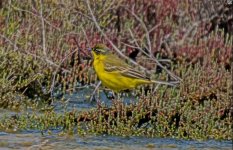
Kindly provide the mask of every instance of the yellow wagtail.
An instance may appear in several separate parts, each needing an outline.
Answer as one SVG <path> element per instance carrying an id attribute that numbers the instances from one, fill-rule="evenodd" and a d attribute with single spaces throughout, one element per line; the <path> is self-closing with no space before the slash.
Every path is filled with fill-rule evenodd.
<path id="1" fill-rule="evenodd" d="M 112 90 L 116 92 L 122 91 L 123 90 L 132 89 L 140 85 L 147 84 L 157 83 L 158 84 L 162 84 L 174 86 L 173 84 L 167 82 L 161 81 L 150 80 L 150 78 L 146 76 L 142 73 L 136 70 L 131 66 L 126 63 L 121 59 L 112 53 L 110 51 L 104 44 L 97 44 L 96 46 L 91 49 L 94 60 L 93 65 L 98 77 L 101 81 L 103 85 Z"/>

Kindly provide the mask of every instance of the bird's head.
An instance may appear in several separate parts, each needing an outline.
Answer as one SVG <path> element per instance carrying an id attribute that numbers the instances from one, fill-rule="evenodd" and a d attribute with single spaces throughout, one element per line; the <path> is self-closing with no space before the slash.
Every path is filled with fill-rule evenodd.
<path id="1" fill-rule="evenodd" d="M 106 55 L 109 51 L 109 50 L 107 46 L 103 44 L 96 44 L 91 50 L 94 57 L 98 57 L 100 55 Z"/>

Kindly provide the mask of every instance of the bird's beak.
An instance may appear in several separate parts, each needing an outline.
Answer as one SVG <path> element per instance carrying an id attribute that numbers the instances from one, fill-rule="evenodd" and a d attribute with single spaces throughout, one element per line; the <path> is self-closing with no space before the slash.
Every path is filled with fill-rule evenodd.
<path id="1" fill-rule="evenodd" d="M 88 59 L 92 59 L 93 55 L 92 57 L 91 49 L 92 50 L 91 48 L 86 48 L 87 51 L 85 51 L 87 55 Z"/>
<path id="2" fill-rule="evenodd" d="M 92 48 L 87 48 L 89 54 L 93 55 L 92 50 Z"/>

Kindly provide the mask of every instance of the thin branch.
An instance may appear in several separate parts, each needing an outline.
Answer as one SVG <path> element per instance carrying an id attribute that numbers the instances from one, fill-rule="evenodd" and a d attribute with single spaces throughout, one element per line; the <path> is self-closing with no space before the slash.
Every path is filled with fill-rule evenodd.
<path id="1" fill-rule="evenodd" d="M 118 54 L 133 64 L 138 66 L 145 71 L 149 71 L 146 68 L 140 65 L 123 54 L 113 43 L 107 36 L 104 32 L 100 27 L 96 19 L 90 6 L 90 2 L 91 1 L 87 0 L 86 1 L 87 6 L 92 18 L 94 23 L 99 31 L 111 45 Z M 176 80 L 182 81 L 180 80 L 183 80 L 175 75 L 165 67 L 152 55 L 151 54 L 151 58 L 153 58 L 153 59 L 158 65 L 160 67 L 166 71 L 170 76 Z M 147 39 L 149 40 L 148 34 L 149 36 L 149 34 L 147 29 L 144 23 L 143 22 L 144 26 L 144 27 L 148 35 L 147 34 Z M 150 48 L 151 45 L 150 42 L 148 40 L 148 44 Z M 140 21 L 140 18 L 139 19 Z"/>
<path id="2" fill-rule="evenodd" d="M 151 42 L 148 29 L 147 28 L 145 24 L 134 12 L 134 8 L 133 6 L 132 11 L 128 10 L 130 9 L 124 8 L 131 13 L 136 19 L 137 20 L 139 21 L 145 31 L 146 35 L 147 42 L 148 46 L 148 51 L 149 51 L 151 56 L 153 56 L 152 51 Z"/>
<path id="3" fill-rule="evenodd" d="M 18 47 L 17 47 L 15 43 L 13 42 L 8 38 L 1 34 L 0 33 L 0 37 L 1 37 L 7 41 L 7 43 L 8 41 L 10 45 L 14 46 L 15 51 L 16 50 L 19 50 L 23 53 L 21 54 L 25 54 L 33 56 L 35 58 L 40 59 L 40 60 L 49 64 L 55 67 L 56 67 L 60 68 L 60 65 L 58 65 L 52 61 L 46 58 L 41 58 L 43 57 L 38 56 L 35 54 L 33 54 L 27 51 L 24 51 Z M 71 72 L 71 71 L 64 68 L 61 68 L 64 72 L 72 73 Z"/>
<path id="4" fill-rule="evenodd" d="M 53 72 L 53 81 L 52 79 L 53 82 L 52 83 L 49 91 L 51 91 L 52 93 L 55 83 L 55 78 L 57 74 L 57 72 L 60 70 L 58 69 L 62 67 L 61 66 L 68 57 L 69 59 L 69 55 L 70 56 L 79 50 L 77 49 L 73 50 L 75 51 L 71 51 L 71 53 L 67 54 L 61 61 L 58 65 L 57 69 Z"/>
<path id="5" fill-rule="evenodd" d="M 140 47 L 134 46 L 127 43 L 121 42 L 122 43 L 127 46 L 133 48 L 141 50 L 143 53 L 144 54 L 147 56 L 150 56 Z M 169 59 L 158 59 L 159 62 L 171 62 L 171 60 Z M 148 58 L 145 60 L 154 60 L 152 58 Z"/>
<path id="6" fill-rule="evenodd" d="M 10 4 L 10 6 L 14 9 L 18 11 L 26 12 L 32 15 L 40 18 L 41 20 L 41 16 L 32 12 L 31 11 L 22 9 L 17 7 Z M 49 21 L 42 17 L 42 18 L 44 21 L 46 23 L 50 26 L 59 31 L 61 30 L 57 27 L 51 24 Z"/>
<path id="7" fill-rule="evenodd" d="M 40 10 L 41 25 L 42 31 L 42 40 L 43 52 L 44 56 L 47 56 L 46 44 L 45 33 L 45 26 L 43 16 L 43 4 L 42 0 L 40 0 L 41 9 Z"/>
<path id="8" fill-rule="evenodd" d="M 86 40 L 89 47 L 90 47 L 90 42 L 87 36 L 86 32 L 81 24 L 81 28 L 84 34 L 84 36 Z"/>
<path id="9" fill-rule="evenodd" d="M 4 35 L 0 34 L 0 38 L 1 37 L 11 44 L 12 46 L 13 44 L 14 50 L 18 50 L 18 48 L 15 42 L 13 42 L 8 38 Z"/>
<path id="10" fill-rule="evenodd" d="M 160 67 L 167 72 L 170 76 L 176 80 L 182 81 L 183 80 L 179 77 L 175 75 L 165 67 L 156 59 L 152 53 L 151 48 L 151 44 L 148 30 L 145 24 L 134 12 L 134 11 L 135 10 L 131 11 L 130 10 L 126 8 L 127 12 L 128 11 L 140 22 L 146 33 L 147 40 L 149 48 L 150 56 L 151 59 L 152 57 L 152 60 L 156 62 L 159 67 Z"/>
<path id="11" fill-rule="evenodd" d="M 137 48 L 144 54 L 149 57 L 150 57 L 152 56 L 148 55 L 149 54 L 145 52 L 139 45 L 137 41 L 138 40 L 134 40 L 135 43 L 137 47 L 135 48 Z M 133 39 L 136 39 L 132 31 L 130 30 L 132 29 L 128 29 L 130 34 Z"/>
<path id="12" fill-rule="evenodd" d="M 95 17 L 91 8 L 90 9 L 90 4 L 89 0 L 86 0 L 86 3 L 89 11 L 91 15 L 93 21 L 95 25 L 99 31 L 110 44 L 117 53 L 122 57 L 127 60 L 131 63 L 135 65 L 141 67 L 139 68 L 143 70 L 146 71 L 148 70 L 144 67 L 140 65 L 134 61 L 123 54 L 116 46 L 107 36 L 100 27 Z"/>

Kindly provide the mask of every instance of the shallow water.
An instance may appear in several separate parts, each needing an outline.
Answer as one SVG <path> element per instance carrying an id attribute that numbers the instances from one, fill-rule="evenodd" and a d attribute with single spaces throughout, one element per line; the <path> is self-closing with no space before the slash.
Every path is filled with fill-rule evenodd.
<path id="1" fill-rule="evenodd" d="M 62 136 L 62 137 L 55 134 L 51 135 L 43 135 L 40 133 L 35 131 L 31 131 L 26 133 L 12 134 L 5 133 L 0 131 L 0 149 L 28 149 L 33 150 L 42 149 L 40 150 L 47 149 L 55 149 L 59 150 L 72 149 L 126 149 L 124 150 L 133 149 L 159 149 L 163 150 L 190 149 L 190 150 L 197 149 L 216 150 L 220 149 L 224 150 L 228 150 L 232 149 L 232 141 L 218 141 L 210 140 L 201 142 L 192 140 L 193 141 L 164 138 L 154 138 L 132 137 L 106 136 L 102 135 L 103 136 L 68 136 L 70 137 Z"/>
<path id="2" fill-rule="evenodd" d="M 0 132 L 0 150 L 16 149 L 41 150 L 55 149 L 59 150 L 72 149 L 96 149 L 100 150 L 104 149 L 108 150 L 113 149 L 120 149 L 127 150 L 142 149 L 171 150 L 182 149 L 195 150 L 193 149 L 218 150 L 220 149 L 225 150 L 232 150 L 232 141 L 217 141 L 213 140 L 203 141 L 187 140 L 183 140 L 168 138 L 157 138 L 135 137 L 125 137 L 104 135 L 93 136 L 95 135 L 77 136 L 79 135 L 69 136 L 65 135 L 61 136 L 58 134 L 63 130 L 55 129 L 56 130 L 51 130 L 52 134 L 50 135 L 44 131 L 43 135 L 39 130 L 33 130 L 23 131 L 19 133 L 12 133 Z M 69 95 L 65 95 L 66 102 L 56 101 L 53 104 L 55 109 L 58 113 L 62 113 L 64 110 L 68 111 L 74 109 L 81 111 L 83 110 L 87 110 L 92 108 L 96 108 L 96 103 L 88 101 L 88 97 L 85 97 L 86 90 L 81 90 L 80 92 Z M 10 116 L 18 112 L 11 112 L 0 108 L 0 119 L 6 115 Z M 101 99 L 107 105 L 111 105 L 111 101 L 107 99 L 103 93 L 100 93 Z M 126 97 L 126 103 L 130 102 Z"/>

